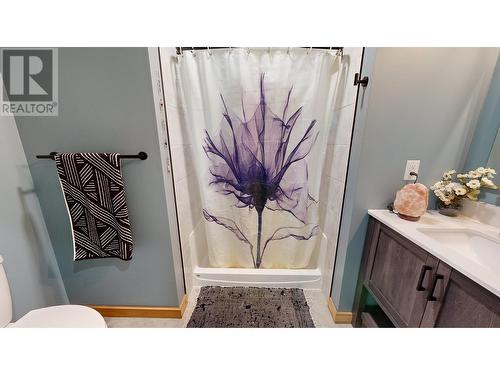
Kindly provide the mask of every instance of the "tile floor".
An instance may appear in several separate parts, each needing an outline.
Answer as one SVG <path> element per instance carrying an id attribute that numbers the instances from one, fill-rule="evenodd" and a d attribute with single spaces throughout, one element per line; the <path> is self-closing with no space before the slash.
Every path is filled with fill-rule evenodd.
<path id="1" fill-rule="evenodd" d="M 196 303 L 200 288 L 193 288 L 189 296 L 188 303 L 184 315 L 182 319 L 143 318 L 105 318 L 107 324 L 109 328 L 181 328 L 186 326 Z M 352 326 L 349 324 L 335 324 L 332 318 L 327 305 L 327 301 L 319 290 L 304 290 L 305 297 L 309 305 L 312 318 L 317 328 L 347 328 Z"/>

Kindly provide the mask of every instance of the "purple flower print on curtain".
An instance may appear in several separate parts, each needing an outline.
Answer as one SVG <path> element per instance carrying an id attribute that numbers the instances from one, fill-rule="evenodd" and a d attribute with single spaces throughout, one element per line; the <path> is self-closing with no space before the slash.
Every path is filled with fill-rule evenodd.
<path id="1" fill-rule="evenodd" d="M 227 108 L 222 94 L 223 120 L 218 138 L 213 137 L 206 131 L 204 150 L 209 160 L 210 185 L 219 193 L 236 199 L 236 207 L 255 209 L 257 213 L 257 235 L 256 254 L 252 244 L 233 220 L 215 216 L 203 209 L 205 219 L 218 224 L 233 232 L 239 240 L 249 245 L 254 267 L 259 269 L 267 246 L 270 242 L 292 237 L 298 240 L 307 240 L 319 232 L 318 225 L 307 223 L 307 212 L 311 199 L 308 189 L 308 173 L 305 159 L 313 146 L 318 135 L 314 131 L 316 120 L 311 121 L 306 130 L 295 145 L 290 144 L 291 134 L 301 114 L 302 106 L 293 112 L 289 107 L 292 91 L 291 87 L 284 101 L 283 109 L 280 115 L 273 113 L 267 104 L 264 92 L 264 74 L 260 78 L 260 101 L 251 117 L 247 118 L 242 102 L 242 119 Z M 265 242 L 262 248 L 262 228 L 263 212 L 265 208 L 275 211 L 286 211 L 301 222 L 303 226 L 278 228 Z"/>

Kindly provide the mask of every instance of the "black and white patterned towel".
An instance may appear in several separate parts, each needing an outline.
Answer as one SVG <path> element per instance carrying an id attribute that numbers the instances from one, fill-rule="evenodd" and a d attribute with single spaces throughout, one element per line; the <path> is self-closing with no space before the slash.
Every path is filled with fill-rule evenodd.
<path id="1" fill-rule="evenodd" d="M 60 153 L 55 156 L 56 166 L 71 222 L 74 248 L 74 260 L 115 257 L 125 260 L 131 260 L 133 244 L 122 176 L 120 159 L 118 153 Z"/>

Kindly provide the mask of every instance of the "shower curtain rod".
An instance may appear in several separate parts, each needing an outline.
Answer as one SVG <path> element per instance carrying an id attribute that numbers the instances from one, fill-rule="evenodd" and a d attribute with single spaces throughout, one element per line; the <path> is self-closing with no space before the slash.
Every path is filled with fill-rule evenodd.
<path id="1" fill-rule="evenodd" d="M 238 48 L 236 47 L 176 47 L 176 51 L 177 55 L 180 55 L 184 51 L 207 50 L 210 49 L 221 49 Z M 300 48 L 311 49 L 332 50 L 336 50 L 341 52 L 343 51 L 343 47 L 297 47 Z"/>
<path id="2" fill-rule="evenodd" d="M 146 160 L 148 156 L 146 152 L 141 151 L 137 154 L 128 155 L 124 154 L 119 155 L 119 159 L 135 159 Z M 59 152 L 52 152 L 48 155 L 36 155 L 37 160 L 38 159 L 50 159 L 55 160 L 55 155 Z"/>

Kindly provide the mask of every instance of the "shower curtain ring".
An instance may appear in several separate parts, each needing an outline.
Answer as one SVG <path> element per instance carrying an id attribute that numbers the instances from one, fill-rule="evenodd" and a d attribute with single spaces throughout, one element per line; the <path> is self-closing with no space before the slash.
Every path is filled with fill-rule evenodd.
<path id="1" fill-rule="evenodd" d="M 311 53 L 312 49 L 312 46 L 311 48 L 310 46 L 307 54 L 309 55 Z"/>

